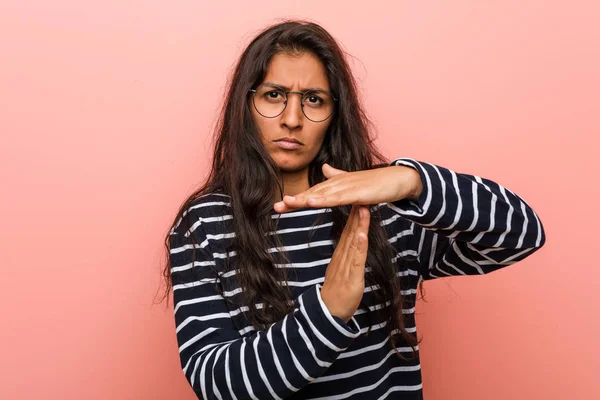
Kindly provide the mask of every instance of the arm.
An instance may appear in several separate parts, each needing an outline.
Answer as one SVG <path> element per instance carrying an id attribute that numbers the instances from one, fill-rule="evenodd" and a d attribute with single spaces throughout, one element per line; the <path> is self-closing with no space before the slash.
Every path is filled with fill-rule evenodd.
<path id="1" fill-rule="evenodd" d="M 406 241 L 416 254 L 421 265 L 421 274 L 424 279 L 455 275 L 484 274 L 524 259 L 543 246 L 545 239 L 544 229 L 537 215 L 527 203 L 511 191 L 492 181 L 478 177 L 459 173 L 434 165 L 405 158 L 395 160 L 392 164 L 411 167 L 418 171 L 422 182 L 422 189 L 417 201 L 406 199 L 389 203 L 388 206 L 398 214 L 411 222 L 412 240 Z"/>
<path id="2" fill-rule="evenodd" d="M 331 315 L 321 298 L 319 285 L 311 287 L 298 298 L 297 308 L 280 321 L 272 325 L 268 330 L 242 336 L 233 323 L 232 315 L 241 311 L 229 309 L 227 301 L 214 289 L 219 275 L 215 270 L 215 261 L 203 230 L 201 225 L 192 232 L 198 244 L 192 258 L 192 244 L 185 232 L 171 232 L 170 241 L 171 265 L 177 340 L 182 368 L 186 378 L 199 398 L 208 399 L 279 399 L 290 395 L 323 374 L 340 353 L 348 347 L 360 332 L 358 326 L 351 328 L 340 319 Z"/>

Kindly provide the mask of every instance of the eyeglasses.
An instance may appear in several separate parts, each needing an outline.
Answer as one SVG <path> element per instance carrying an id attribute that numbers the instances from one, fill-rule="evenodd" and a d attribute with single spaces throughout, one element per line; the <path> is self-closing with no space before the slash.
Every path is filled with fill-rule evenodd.
<path id="1" fill-rule="evenodd" d="M 282 114 L 288 103 L 288 94 L 295 94 L 301 95 L 301 109 L 308 120 L 315 122 L 322 122 L 326 120 L 333 114 L 334 108 L 334 104 L 337 100 L 332 94 L 324 90 L 316 89 L 303 92 L 286 91 L 281 87 L 269 84 L 263 84 L 254 89 L 248 90 L 253 93 L 253 103 L 256 110 L 259 114 L 266 118 L 274 118 Z"/>

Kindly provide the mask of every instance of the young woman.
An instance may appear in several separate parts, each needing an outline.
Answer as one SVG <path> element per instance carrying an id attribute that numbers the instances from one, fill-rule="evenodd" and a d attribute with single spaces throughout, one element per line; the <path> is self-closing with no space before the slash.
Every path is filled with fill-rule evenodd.
<path id="1" fill-rule="evenodd" d="M 338 43 L 321 27 L 312 23 L 293 21 L 272 26 L 260 33 L 243 52 L 234 73 L 216 131 L 212 169 L 205 185 L 184 202 L 165 241 L 170 254 L 164 277 L 173 291 L 176 332 L 183 372 L 199 399 L 422 399 L 422 385 L 414 314 L 417 289 L 421 281 L 446 276 L 485 274 L 524 259 L 545 244 L 545 235 L 538 216 L 518 195 L 492 181 L 403 157 L 388 163 L 374 147 L 350 70 Z"/>

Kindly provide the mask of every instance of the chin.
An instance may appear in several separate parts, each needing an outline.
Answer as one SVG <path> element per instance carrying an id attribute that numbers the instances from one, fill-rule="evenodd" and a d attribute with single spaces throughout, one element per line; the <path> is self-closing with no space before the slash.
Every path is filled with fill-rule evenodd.
<path id="1" fill-rule="evenodd" d="M 282 173 L 297 173 L 306 170 L 308 167 L 308 165 L 305 165 L 296 167 L 292 167 L 288 165 L 283 166 L 279 165 L 279 168 Z"/>
<path id="2" fill-rule="evenodd" d="M 309 162 L 291 162 L 288 160 L 275 160 L 275 161 L 281 172 L 286 173 L 295 173 L 300 172 L 308 168 L 309 164 Z"/>

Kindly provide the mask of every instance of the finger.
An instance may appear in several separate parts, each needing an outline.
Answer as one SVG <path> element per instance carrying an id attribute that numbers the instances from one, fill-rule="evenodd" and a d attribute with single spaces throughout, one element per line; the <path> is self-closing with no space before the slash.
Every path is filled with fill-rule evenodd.
<path id="1" fill-rule="evenodd" d="M 307 207 L 321 208 L 328 207 L 328 208 L 353 204 L 362 205 L 361 192 L 354 186 L 341 184 L 336 186 L 325 187 L 302 196 L 302 203 Z"/>
<path id="2" fill-rule="evenodd" d="M 340 250 L 342 251 L 343 256 L 343 260 L 344 278 L 349 278 L 352 260 L 352 255 L 355 250 L 353 247 L 356 246 L 356 236 L 357 230 L 359 226 L 359 206 L 353 204 L 351 214 L 348 219 L 344 230 L 346 234 L 345 240 Z"/>
<path id="3" fill-rule="evenodd" d="M 356 207 L 353 206 L 351 210 L 346 224 L 342 232 L 337 244 L 327 271 L 332 277 L 338 275 L 342 278 L 347 278 L 348 274 L 347 249 L 347 243 L 351 240 L 350 235 L 350 225 L 355 218 L 357 212 Z"/>
<path id="4" fill-rule="evenodd" d="M 285 196 L 281 201 L 274 204 L 274 209 L 280 213 L 302 208 L 311 207 L 319 208 L 326 207 L 330 207 L 339 205 L 338 195 L 334 194 L 333 195 L 325 196 L 323 191 L 319 192 L 315 191 L 308 191 L 292 196 Z"/>
<path id="5" fill-rule="evenodd" d="M 352 231 L 353 227 L 352 226 L 357 218 L 358 206 L 353 205 L 341 235 L 338 243 L 338 247 L 345 253 L 347 249 L 348 244 L 351 240 L 351 236 L 353 235 Z"/>
<path id="6" fill-rule="evenodd" d="M 368 234 L 368 209 L 365 214 L 365 207 L 356 205 L 352 207 L 355 209 L 355 214 L 353 219 L 348 221 L 348 224 L 350 224 L 349 229 L 348 236 L 346 241 L 347 245 L 346 249 L 349 250 L 352 245 L 355 249 L 358 242 L 357 239 L 359 233 Z"/>
<path id="7" fill-rule="evenodd" d="M 338 169 L 335 168 L 326 163 L 322 165 L 322 171 L 325 177 L 328 179 L 334 176 L 341 174 L 346 173 L 346 171 Z"/>
<path id="8" fill-rule="evenodd" d="M 370 217 L 368 207 L 360 207 L 359 214 L 359 226 L 354 237 L 353 245 L 351 247 L 351 254 L 349 254 L 350 266 L 349 275 L 349 280 L 364 280 L 364 271 L 368 253 L 368 230 L 370 221 Z"/>
<path id="9" fill-rule="evenodd" d="M 293 196 L 287 195 L 284 196 L 281 201 L 275 203 L 274 206 L 275 211 L 281 213 L 287 212 L 298 209 L 308 207 L 307 200 L 312 196 L 312 192 L 316 186 L 306 191 Z"/>
<path id="10" fill-rule="evenodd" d="M 280 213 L 291 211 L 295 209 L 303 208 L 308 207 L 307 200 L 312 197 L 321 197 L 324 190 L 325 181 L 314 186 L 303 192 L 297 194 L 293 196 L 285 195 L 281 201 L 274 203 L 274 210 Z"/>
<path id="11" fill-rule="evenodd" d="M 359 212 L 361 207 L 357 205 L 353 205 L 352 208 L 354 211 L 353 218 L 348 220 L 347 225 L 349 225 L 348 239 L 347 242 L 352 243 L 352 241 L 356 235 L 357 231 L 359 227 L 360 220 L 360 216 Z"/>
<path id="12" fill-rule="evenodd" d="M 356 203 L 360 204 L 358 192 L 349 173 L 345 171 L 333 168 L 328 164 L 324 164 L 323 168 L 331 178 L 336 175 L 348 174 L 348 179 L 327 180 L 317 184 L 305 191 L 292 196 L 285 196 L 281 201 L 274 204 L 275 211 L 281 213 L 290 211 L 296 209 L 308 207 L 320 208 L 327 207 L 333 207 L 352 204 Z"/>
<path id="13" fill-rule="evenodd" d="M 279 213 L 283 213 L 295 210 L 295 209 L 302 208 L 298 201 L 295 197 L 287 195 L 283 197 L 282 201 L 276 202 L 274 205 L 274 210 Z"/>
<path id="14" fill-rule="evenodd" d="M 368 234 L 370 223 L 370 211 L 368 206 L 360 206 L 358 212 L 359 217 L 358 230 L 365 233 L 366 234 Z"/>

